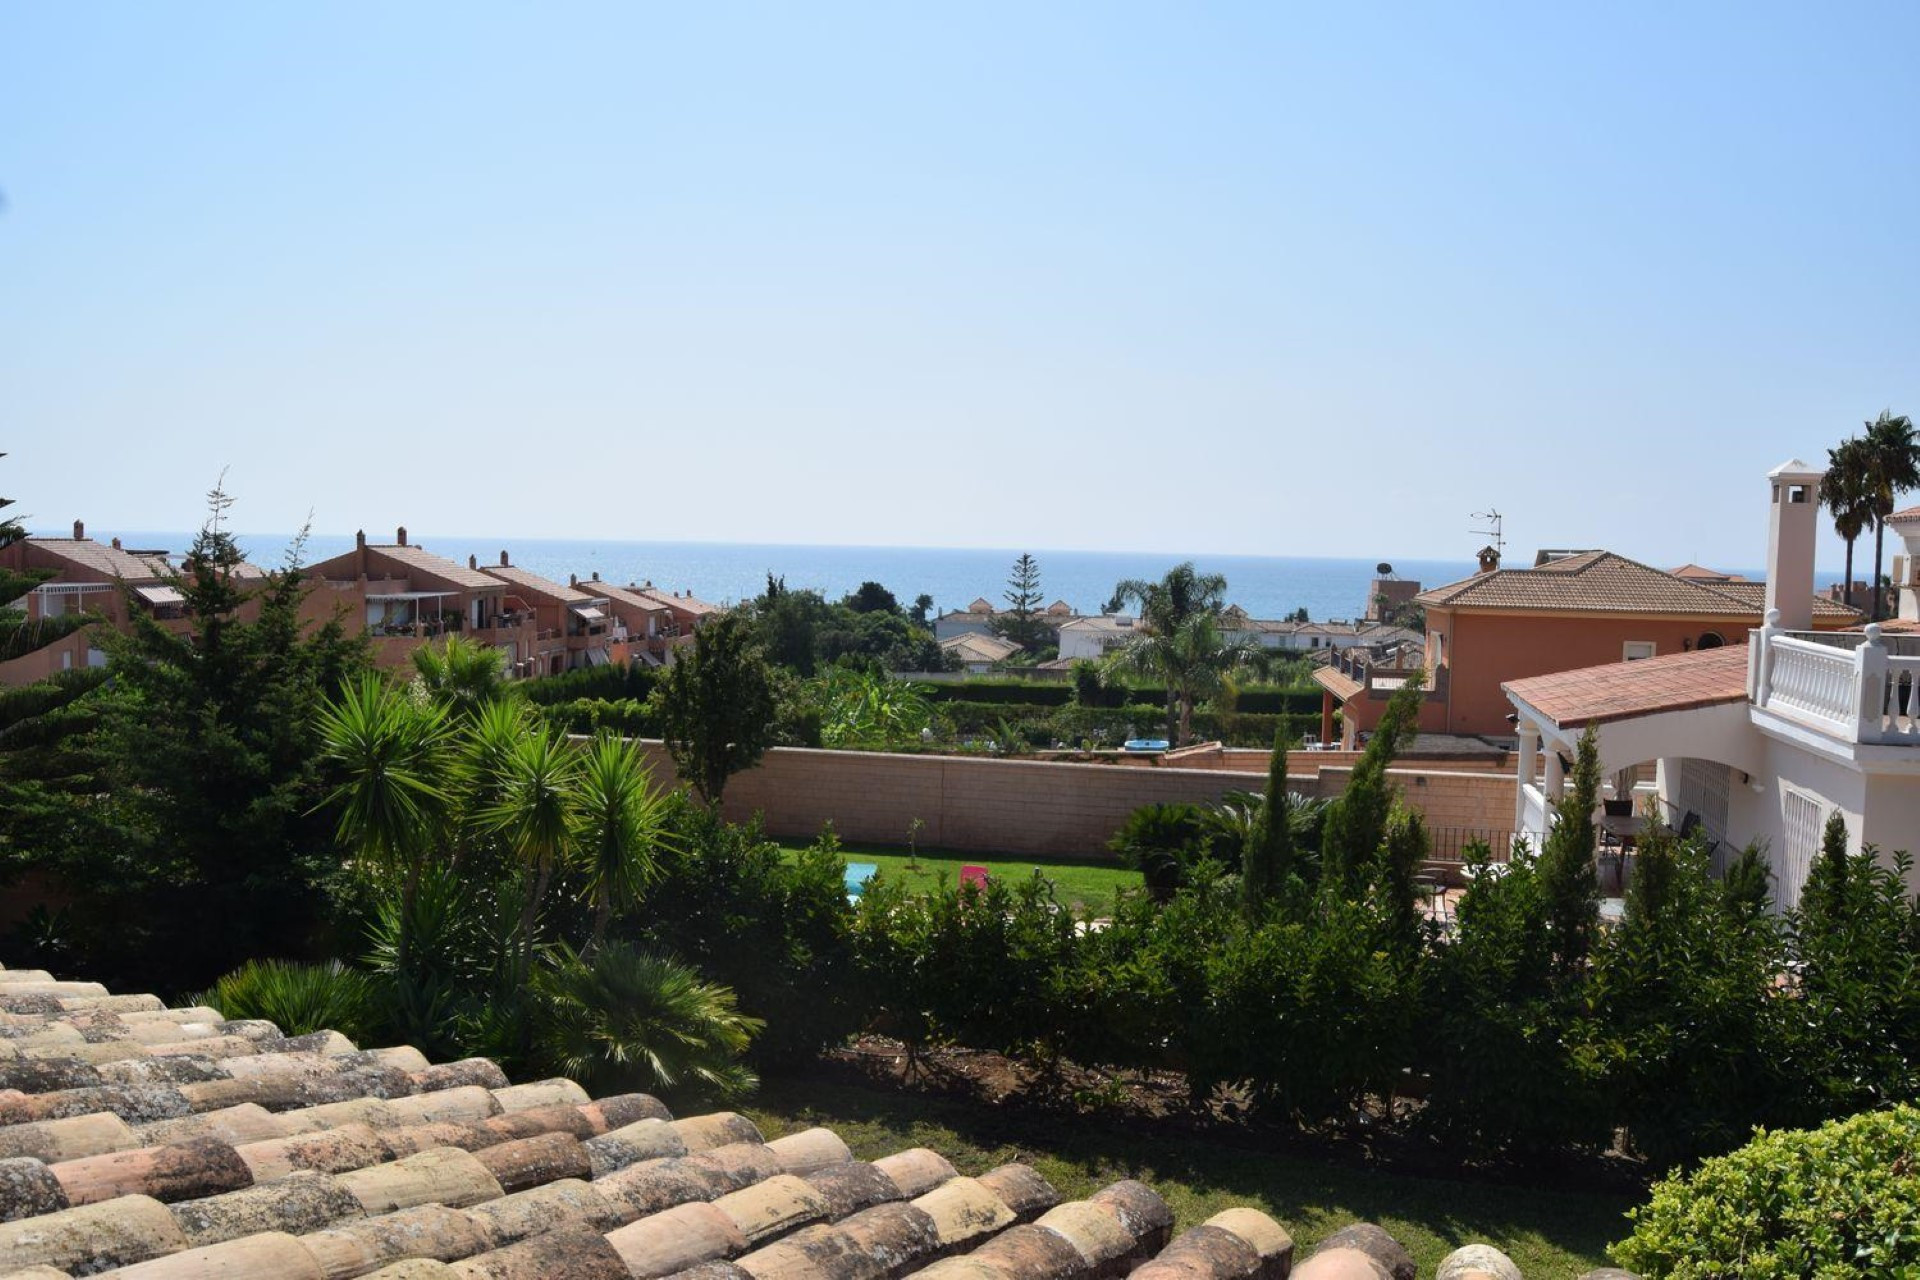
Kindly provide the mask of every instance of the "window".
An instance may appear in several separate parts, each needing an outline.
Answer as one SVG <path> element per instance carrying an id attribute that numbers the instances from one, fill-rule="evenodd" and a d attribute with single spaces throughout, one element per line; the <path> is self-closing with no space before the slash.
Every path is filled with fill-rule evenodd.
<path id="1" fill-rule="evenodd" d="M 1726 640 L 1719 632 L 1709 631 L 1702 634 L 1698 639 L 1695 646 L 1697 650 L 1703 650 L 1716 649 L 1724 646 Z"/>
<path id="2" fill-rule="evenodd" d="M 1819 847 L 1823 826 L 1819 803 L 1813 798 L 1797 791 L 1785 790 L 1782 797 L 1785 834 L 1784 860 L 1778 871 L 1779 892 L 1776 900 L 1782 908 L 1795 906 L 1810 871 L 1815 854 Z"/>
<path id="3" fill-rule="evenodd" d="M 1655 657 L 1656 651 L 1656 643 L 1649 641 L 1629 641 L 1624 644 L 1623 651 L 1623 660 L 1631 662 Z"/>

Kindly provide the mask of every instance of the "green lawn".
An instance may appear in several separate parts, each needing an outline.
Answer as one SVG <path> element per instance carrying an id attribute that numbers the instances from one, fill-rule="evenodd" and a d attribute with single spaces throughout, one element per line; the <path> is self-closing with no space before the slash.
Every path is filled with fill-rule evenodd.
<path id="1" fill-rule="evenodd" d="M 819 1125 L 838 1133 L 859 1158 L 871 1159 L 913 1146 L 928 1146 L 950 1159 L 962 1173 L 976 1175 L 1013 1160 L 1032 1164 L 1068 1199 L 1081 1199 L 1120 1178 L 1138 1177 L 1168 1199 L 1181 1231 L 1232 1205 L 1251 1205 L 1271 1215 L 1291 1232 L 1302 1255 L 1319 1239 L 1358 1219 L 1380 1223 L 1412 1252 L 1422 1275 L 1431 1275 L 1444 1255 L 1465 1242 L 1485 1242 L 1504 1249 L 1529 1277 L 1571 1277 L 1605 1264 L 1604 1247 L 1628 1234 L 1622 1214 L 1633 1201 L 1628 1197 L 1385 1173 L 1312 1158 L 1242 1149 L 1197 1137 L 1151 1137 L 1093 1118 L 1057 1118 L 999 1111 L 983 1105 L 816 1080 L 768 1082 L 745 1110 L 769 1138 Z"/>
<path id="2" fill-rule="evenodd" d="M 946 853 L 921 853 L 911 865 L 905 851 L 896 846 L 848 845 L 843 848 L 847 861 L 876 863 L 885 878 L 924 891 L 932 891 L 944 880 L 949 889 L 956 885 L 963 865 L 983 866 L 994 879 L 1020 880 L 1031 876 L 1037 867 L 1055 886 L 1056 894 L 1063 904 L 1098 912 L 1110 910 L 1117 888 L 1140 886 L 1141 875 L 1114 862 L 1046 861 L 1030 857 L 965 855 Z M 793 851 L 807 846 L 802 842 L 783 841 L 783 846 Z"/>

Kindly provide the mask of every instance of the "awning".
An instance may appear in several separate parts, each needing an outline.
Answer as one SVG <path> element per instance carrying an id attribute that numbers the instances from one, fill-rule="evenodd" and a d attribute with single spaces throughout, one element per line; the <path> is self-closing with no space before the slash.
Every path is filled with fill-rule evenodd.
<path id="1" fill-rule="evenodd" d="M 368 601 L 404 601 L 448 597 L 459 593 L 442 591 L 436 592 L 369 593 L 366 597 Z"/>
<path id="2" fill-rule="evenodd" d="M 184 598 L 178 590 L 170 586 L 156 585 L 152 586 L 136 586 L 133 591 L 142 599 L 153 606 L 172 605 L 184 605 Z"/>
<path id="3" fill-rule="evenodd" d="M 571 606 L 573 614 L 583 620 L 592 622 L 605 620 L 605 615 L 602 610 L 591 605 L 576 605 Z"/>

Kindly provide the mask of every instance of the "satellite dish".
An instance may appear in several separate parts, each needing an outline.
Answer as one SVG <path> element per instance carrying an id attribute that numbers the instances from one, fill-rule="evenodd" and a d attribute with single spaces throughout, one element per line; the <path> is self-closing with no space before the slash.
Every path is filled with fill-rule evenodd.
<path id="1" fill-rule="evenodd" d="M 1386 562 L 1381 562 L 1376 565 L 1376 574 L 1383 577 L 1393 574 L 1393 568 L 1391 564 Z"/>

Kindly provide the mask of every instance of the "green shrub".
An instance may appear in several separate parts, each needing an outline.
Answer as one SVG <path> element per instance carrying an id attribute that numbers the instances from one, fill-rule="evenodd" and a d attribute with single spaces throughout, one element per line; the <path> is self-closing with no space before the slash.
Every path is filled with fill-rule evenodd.
<path id="1" fill-rule="evenodd" d="M 738 1012 L 734 993 L 675 961 L 613 943 L 583 957 L 561 943 L 551 950 L 533 976 L 529 997 L 530 1064 L 537 1070 L 572 1078 L 597 1096 L 620 1091 L 680 1092 L 699 1097 L 727 1098 L 750 1091 L 758 1081 L 738 1060 L 763 1024 Z"/>
<path id="2" fill-rule="evenodd" d="M 1188 884 L 1194 864 L 1214 855 L 1216 842 L 1223 834 L 1210 809 L 1189 802 L 1147 804 L 1133 811 L 1106 846 L 1129 866 L 1142 872 L 1147 889 L 1164 894 Z"/>
<path id="3" fill-rule="evenodd" d="M 651 704 L 632 700 L 612 700 L 593 698 L 581 698 L 544 704 L 538 710 L 547 723 L 569 734 L 590 735 L 605 730 L 627 737 L 657 737 L 660 733 L 660 724 Z"/>
<path id="4" fill-rule="evenodd" d="M 610 701 L 646 701 L 658 681 L 657 670 L 637 663 L 573 669 L 557 675 L 528 680 L 515 686 L 530 701 L 538 705 L 549 705 L 586 699 Z"/>
<path id="5" fill-rule="evenodd" d="M 1920 1107 L 1905 1106 L 1834 1121 L 1812 1131 L 1759 1132 L 1744 1148 L 1703 1163 L 1695 1172 L 1657 1184 L 1648 1203 L 1633 1211 L 1634 1233 L 1613 1250 L 1620 1263 L 1654 1280 L 1768 1280 L 1920 1275 Z"/>
<path id="6" fill-rule="evenodd" d="M 228 1019 L 258 1019 L 273 1022 L 287 1035 L 301 1035 L 332 1029 L 357 1042 L 367 1040 L 379 1021 L 380 996 L 371 976 L 338 963 L 302 964 L 276 960 L 252 960 L 217 980 L 215 987 L 199 996 L 199 1003 L 218 1009 Z"/>

